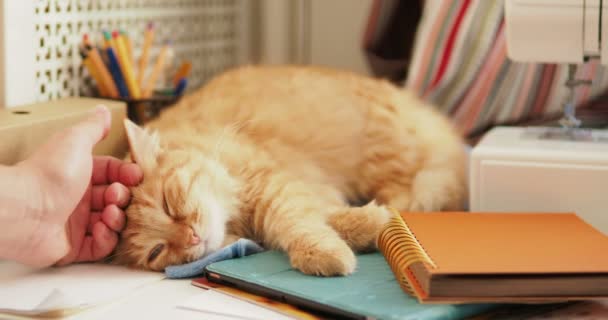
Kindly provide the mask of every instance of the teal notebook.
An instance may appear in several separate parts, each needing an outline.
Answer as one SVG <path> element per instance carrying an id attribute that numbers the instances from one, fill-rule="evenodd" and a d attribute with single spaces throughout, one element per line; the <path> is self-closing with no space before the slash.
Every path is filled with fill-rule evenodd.
<path id="1" fill-rule="evenodd" d="M 207 278 L 211 281 L 226 283 L 248 291 L 320 311 L 328 312 L 334 316 L 356 319 L 413 319 L 424 320 L 443 319 L 461 319 L 482 313 L 495 307 L 497 305 L 485 304 L 443 305 L 422 305 L 402 291 L 384 257 L 379 253 L 358 255 L 358 267 L 354 274 L 344 277 L 318 277 L 305 275 L 291 267 L 285 254 L 275 251 L 268 251 L 240 258 L 222 261 L 206 266 Z"/>

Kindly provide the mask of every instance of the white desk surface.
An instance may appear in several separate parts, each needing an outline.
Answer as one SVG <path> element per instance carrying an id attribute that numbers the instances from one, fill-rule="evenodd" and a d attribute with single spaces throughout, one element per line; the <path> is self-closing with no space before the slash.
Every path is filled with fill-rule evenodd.
<path id="1" fill-rule="evenodd" d="M 190 284 L 190 280 L 173 280 L 165 279 L 145 286 L 130 293 L 125 297 L 115 302 L 105 305 L 98 306 L 89 310 L 81 312 L 66 319 L 74 320 L 113 319 L 147 319 L 151 320 L 158 319 L 202 319 L 203 314 L 199 312 L 181 309 L 175 307 L 180 303 L 196 295 L 201 293 L 203 289 L 194 286 Z M 205 316 L 204 319 L 215 319 L 212 314 L 209 317 Z M 216 319 L 225 319 L 225 317 L 219 317 Z"/>
<path id="2" fill-rule="evenodd" d="M 162 273 L 156 278 L 146 278 L 144 284 L 136 287 L 120 294 L 109 302 L 104 302 L 65 318 L 70 320 L 117 319 L 179 319 L 240 320 L 285 320 L 290 318 L 283 315 L 238 299 L 214 291 L 210 291 L 191 285 L 191 279 L 162 279 Z M 27 275 L 33 270 L 11 262 L 0 262 L 0 283 L 5 283 L 10 287 L 6 287 L 4 291 L 11 290 L 11 279 L 18 279 Z M 74 268 L 64 274 L 73 274 L 78 278 L 82 273 L 77 274 Z M 0 314 L 0 319 L 14 319 L 16 318 Z M 33 283 L 31 278 L 25 278 L 24 282 Z M 94 287 L 99 289 L 99 280 Z M 187 307 L 198 309 L 203 310 L 192 310 Z M 123 273 L 117 274 L 124 277 Z"/>
<path id="3" fill-rule="evenodd" d="M 193 310 L 177 307 L 181 304 L 191 298 L 205 294 L 206 290 L 191 285 L 191 280 L 179 280 L 163 279 L 136 290 L 122 299 L 113 303 L 99 306 L 66 318 L 70 320 L 133 319 L 144 319 L 148 320 L 163 319 L 198 320 L 202 319 L 211 320 L 290 320 L 287 316 L 244 302 L 223 294 L 219 294 L 224 305 L 234 306 L 233 310 L 222 309 L 218 312 L 227 312 L 223 314 L 200 310 Z M 248 304 L 249 308 L 243 308 L 243 304 Z M 238 313 L 233 313 L 235 309 L 240 309 Z M 205 301 L 203 296 L 200 301 Z"/>
<path id="4" fill-rule="evenodd" d="M 149 283 L 130 292 L 119 299 L 109 303 L 99 305 L 66 318 L 70 320 L 133 319 L 145 319 L 149 320 L 162 319 L 181 319 L 188 320 L 192 319 L 223 320 L 241 320 L 262 319 L 266 320 L 287 319 L 284 315 L 276 313 L 269 315 L 267 308 L 261 312 L 253 312 L 243 316 L 230 316 L 226 305 L 233 306 L 238 310 L 244 302 L 228 296 L 221 296 L 222 303 L 228 314 L 222 314 L 199 310 L 189 310 L 178 306 L 190 299 L 205 294 L 205 290 L 192 285 L 190 279 L 177 280 L 163 279 Z M 589 302 L 554 311 L 548 314 L 539 314 L 525 318 L 529 320 L 540 320 L 550 318 L 585 320 L 596 319 L 608 319 L 608 299 L 597 302 Z M 5 268 L 0 268 L 0 271 L 9 271 Z M 0 319 L 4 319 L 1 314 Z"/>

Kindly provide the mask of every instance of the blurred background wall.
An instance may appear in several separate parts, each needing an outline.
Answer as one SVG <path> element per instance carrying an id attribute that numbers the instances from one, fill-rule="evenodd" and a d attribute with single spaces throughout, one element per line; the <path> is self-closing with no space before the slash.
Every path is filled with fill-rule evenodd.
<path id="1" fill-rule="evenodd" d="M 94 85 L 79 51 L 86 33 L 101 50 L 103 43 L 102 30 L 123 30 L 133 41 L 133 57 L 139 58 L 147 25 L 152 22 L 155 27 L 155 38 L 150 54 L 149 72 L 164 43 L 170 41 L 176 64 L 186 61 L 193 63 L 186 92 L 193 91 L 218 73 L 237 65 L 254 63 L 273 64 L 287 63 L 318 64 L 343 68 L 366 74 L 368 69 L 361 46 L 364 29 L 373 0 L 290 0 L 62 0 L 17 1 L 0 0 L 0 106 L 6 107 L 73 96 L 95 96 Z"/>

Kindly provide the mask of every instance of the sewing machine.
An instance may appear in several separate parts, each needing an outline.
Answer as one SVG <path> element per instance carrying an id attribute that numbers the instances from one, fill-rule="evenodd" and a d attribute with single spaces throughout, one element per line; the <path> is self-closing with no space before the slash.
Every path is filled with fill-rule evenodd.
<path id="1" fill-rule="evenodd" d="M 604 65 L 608 64 L 608 8 L 599 0 L 505 0 L 505 27 L 508 57 L 517 62 L 555 63 L 568 64 L 568 79 L 564 84 L 569 90 L 568 96 L 564 98 L 563 116 L 558 125 L 551 127 L 499 127 L 489 131 L 472 151 L 470 161 L 470 211 L 511 212 L 574 212 L 608 236 L 608 129 L 588 129 L 576 116 L 574 105 L 574 87 L 588 85 L 590 81 L 575 80 L 575 67 L 596 58 Z"/>

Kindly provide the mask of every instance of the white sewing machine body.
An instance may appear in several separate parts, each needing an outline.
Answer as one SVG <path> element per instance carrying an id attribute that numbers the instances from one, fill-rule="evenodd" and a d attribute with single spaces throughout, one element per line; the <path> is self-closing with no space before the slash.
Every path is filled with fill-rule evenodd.
<path id="1" fill-rule="evenodd" d="M 498 127 L 487 134 L 472 151 L 470 159 L 470 211 L 509 212 L 574 212 L 608 236 L 608 130 L 590 130 L 586 132 L 586 141 L 571 141 L 543 138 L 544 128 Z"/>
<path id="2" fill-rule="evenodd" d="M 573 63 L 580 64 L 590 57 L 599 58 L 602 64 L 608 64 L 608 9 L 608 2 L 604 7 L 599 0 L 505 0 L 505 27 L 508 56 L 515 61 L 530 62 L 559 63 Z"/>

